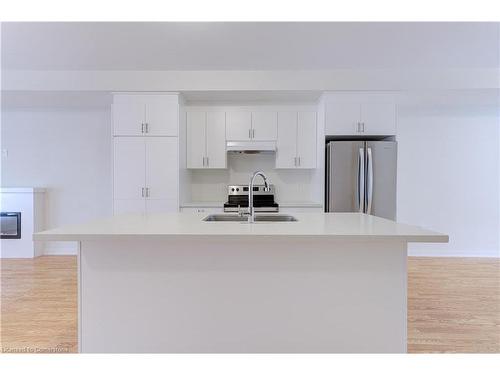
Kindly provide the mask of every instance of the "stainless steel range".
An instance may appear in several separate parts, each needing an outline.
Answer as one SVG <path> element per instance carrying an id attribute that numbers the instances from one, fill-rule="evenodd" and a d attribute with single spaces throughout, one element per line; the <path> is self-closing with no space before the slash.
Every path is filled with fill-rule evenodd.
<path id="1" fill-rule="evenodd" d="M 254 185 L 253 190 L 254 208 L 256 212 L 279 212 L 279 205 L 275 202 L 274 193 L 275 192 L 274 185 L 270 185 L 266 190 L 265 185 Z M 239 208 L 241 210 L 248 211 L 249 201 L 249 185 L 230 185 L 228 188 L 228 201 L 224 205 L 224 212 L 238 212 Z"/>

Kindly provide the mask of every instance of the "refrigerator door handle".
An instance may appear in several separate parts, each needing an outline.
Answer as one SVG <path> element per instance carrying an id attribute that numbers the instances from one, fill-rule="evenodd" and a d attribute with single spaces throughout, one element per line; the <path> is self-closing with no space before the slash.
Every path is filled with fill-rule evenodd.
<path id="1" fill-rule="evenodd" d="M 357 198 L 359 210 L 360 214 L 365 212 L 364 206 L 365 200 L 365 161 L 364 148 L 359 148 L 358 161 L 357 185 Z"/>
<path id="2" fill-rule="evenodd" d="M 330 190 L 330 181 L 331 175 L 330 176 L 331 171 L 330 168 L 331 162 L 330 157 L 331 159 L 331 150 L 332 144 L 328 143 L 327 146 L 326 150 L 327 158 L 326 157 L 327 171 L 328 171 L 326 181 L 326 193 L 327 191 L 325 202 L 325 210 L 326 212 L 330 212 L 330 200 L 332 196 L 332 194 Z"/>
<path id="3" fill-rule="evenodd" d="M 366 207 L 366 212 L 367 214 L 371 214 L 372 209 L 373 193 L 373 165 L 372 150 L 369 146 L 367 149 L 367 169 L 366 194 L 367 198 Z"/>

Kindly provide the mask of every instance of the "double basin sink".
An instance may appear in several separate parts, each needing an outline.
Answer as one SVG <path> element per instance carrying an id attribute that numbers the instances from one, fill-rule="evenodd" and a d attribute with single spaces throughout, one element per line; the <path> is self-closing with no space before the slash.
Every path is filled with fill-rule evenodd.
<path id="1" fill-rule="evenodd" d="M 248 216 L 243 216 L 231 214 L 211 214 L 203 219 L 203 221 L 212 222 L 248 222 Z M 299 221 L 293 216 L 289 215 L 275 214 L 277 215 L 255 214 L 255 222 L 294 222 Z"/>

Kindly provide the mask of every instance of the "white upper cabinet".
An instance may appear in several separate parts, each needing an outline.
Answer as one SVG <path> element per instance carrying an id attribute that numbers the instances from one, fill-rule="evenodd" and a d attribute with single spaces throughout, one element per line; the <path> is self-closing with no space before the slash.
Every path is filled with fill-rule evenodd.
<path id="1" fill-rule="evenodd" d="M 317 154 L 317 125 L 316 112 L 298 112 L 297 135 L 297 158 L 298 168 L 313 169 L 317 166 L 316 160 Z"/>
<path id="2" fill-rule="evenodd" d="M 316 168 L 317 140 L 317 129 L 316 112 L 278 112 L 278 119 L 277 143 L 276 160 L 276 168 L 296 168 L 311 169 Z"/>
<path id="3" fill-rule="evenodd" d="M 296 168 L 297 146 L 297 112 L 279 112 L 278 115 L 277 138 L 276 153 L 276 168 Z"/>
<path id="4" fill-rule="evenodd" d="M 193 169 L 206 168 L 226 168 L 226 121 L 224 112 L 219 112 L 189 111 L 187 114 L 187 168 Z"/>
<path id="5" fill-rule="evenodd" d="M 348 94 L 328 94 L 325 102 L 326 108 L 326 116 L 325 131 L 326 135 L 354 135 L 358 136 L 369 135 L 396 135 L 396 105 L 394 100 L 390 95 L 383 93 L 350 93 Z"/>
<path id="6" fill-rule="evenodd" d="M 207 159 L 206 163 L 208 168 L 226 168 L 227 164 L 226 143 L 226 121 L 224 112 L 207 112 L 206 133 L 206 155 Z"/>
<path id="7" fill-rule="evenodd" d="M 255 112 L 240 110 L 242 111 L 232 111 L 226 112 L 226 139 L 229 141 L 275 141 L 277 137 L 277 111 L 253 111 Z"/>
<path id="8" fill-rule="evenodd" d="M 187 148 L 186 146 L 187 154 L 187 168 L 204 168 L 206 163 L 206 112 L 187 112 L 186 130 L 187 136 Z"/>
<path id="9" fill-rule="evenodd" d="M 115 94 L 113 97 L 113 135 L 134 136 L 144 135 L 145 109 L 144 95 L 122 94 Z"/>
<path id="10" fill-rule="evenodd" d="M 361 128 L 362 134 L 369 135 L 396 135 L 396 107 L 394 103 L 389 103 L 381 101 L 379 102 L 365 102 L 361 104 Z"/>
<path id="11" fill-rule="evenodd" d="M 178 136 L 179 112 L 179 100 L 177 95 L 156 94 L 154 95 L 145 95 L 145 117 L 146 135 L 151 136 Z"/>
<path id="12" fill-rule="evenodd" d="M 230 111 L 226 113 L 226 137 L 227 141 L 247 141 L 251 140 L 252 122 L 252 115 L 250 111 Z"/>
<path id="13" fill-rule="evenodd" d="M 178 96 L 174 94 L 115 94 L 113 97 L 113 136 L 178 136 L 178 122 L 179 103 Z"/>
<path id="14" fill-rule="evenodd" d="M 251 135 L 251 139 L 257 141 L 275 141 L 277 138 L 277 112 L 270 111 L 268 112 L 261 111 L 263 112 L 252 112 L 252 116 L 251 120 L 252 126 Z"/>
<path id="15" fill-rule="evenodd" d="M 326 103 L 326 135 L 351 135 L 356 134 L 360 121 L 361 111 L 361 107 L 359 103 L 353 102 L 330 101 Z"/>

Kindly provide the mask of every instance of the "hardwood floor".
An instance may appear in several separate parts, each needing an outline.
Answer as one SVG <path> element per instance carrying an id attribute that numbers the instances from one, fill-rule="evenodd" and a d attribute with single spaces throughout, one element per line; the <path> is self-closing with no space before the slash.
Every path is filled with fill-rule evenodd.
<path id="1" fill-rule="evenodd" d="M 77 351 L 77 267 L 76 256 L 44 256 L 33 259 L 1 259 L 1 306 L 0 345 L 2 352 L 7 352 L 13 349 L 20 350 L 63 353 Z"/>
<path id="2" fill-rule="evenodd" d="M 420 353 L 439 352 L 459 352 L 463 353 L 480 352 L 500 352 L 500 260 L 483 258 L 409 258 L 408 267 L 408 352 Z"/>
<path id="3" fill-rule="evenodd" d="M 409 276 L 408 287 L 408 349 L 409 353 L 426 352 L 500 352 L 500 259 L 450 258 L 410 258 L 408 265 Z M 77 352 L 76 257 L 62 256 L 46 256 L 33 259 L 1 260 L 1 291 L 0 346 L 3 353 L 14 349 L 31 352 Z"/>

